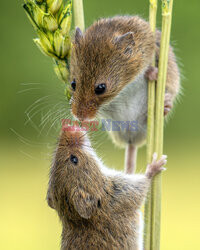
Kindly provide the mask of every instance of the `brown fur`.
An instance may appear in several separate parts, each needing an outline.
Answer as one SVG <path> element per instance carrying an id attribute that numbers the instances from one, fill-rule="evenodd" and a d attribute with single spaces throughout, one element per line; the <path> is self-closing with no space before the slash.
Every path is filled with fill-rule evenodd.
<path id="1" fill-rule="evenodd" d="M 150 29 L 149 24 L 138 16 L 117 16 L 117 17 L 99 20 L 89 27 L 83 35 L 79 32 L 76 33 L 71 56 L 71 80 L 76 79 L 77 85 L 76 90 L 73 94 L 72 103 L 72 113 L 81 120 L 94 118 L 97 114 L 99 108 L 102 104 L 111 100 L 129 83 L 131 82 L 151 64 L 155 50 L 158 59 L 159 53 L 159 48 L 160 36 L 158 31 L 156 39 Z M 171 95 L 172 102 L 179 90 L 179 73 L 174 54 L 170 48 L 169 57 L 167 83 L 167 90 Z M 106 93 L 99 96 L 95 95 L 94 90 L 95 86 L 101 83 L 107 83 L 107 89 Z M 123 37 L 127 32 L 127 36 Z"/>
<path id="2" fill-rule="evenodd" d="M 83 118 L 87 115 L 90 118 L 94 118 L 99 106 L 103 103 L 110 100 L 118 94 L 123 87 L 132 81 L 136 75 L 150 63 L 155 49 L 155 39 L 149 27 L 148 23 L 138 17 L 115 17 L 111 19 L 101 19 L 88 28 L 82 37 L 77 42 L 76 38 L 72 51 L 71 60 L 71 79 L 76 79 L 77 84 L 77 88 L 73 95 L 72 111 L 79 119 Z M 95 84 L 106 83 L 107 85 L 107 92 L 103 95 L 97 97 L 94 93 Z M 128 32 L 133 32 L 121 40 L 118 38 Z"/>
<path id="3" fill-rule="evenodd" d="M 55 155 L 55 159 L 51 168 L 47 200 L 50 207 L 56 210 L 63 225 L 61 250 L 80 249 L 95 249 L 108 250 L 115 249 L 138 250 L 139 227 L 138 222 L 138 213 L 149 187 L 151 177 L 161 171 L 161 166 L 165 163 L 159 164 L 155 162 L 148 166 L 146 174 L 134 179 L 133 177 L 117 172 L 114 174 L 107 174 L 103 173 L 101 163 L 95 155 L 86 136 L 80 132 L 73 132 L 63 131 L 61 135 Z M 70 160 L 70 155 L 74 155 L 78 158 L 78 162 L 75 166 Z"/>

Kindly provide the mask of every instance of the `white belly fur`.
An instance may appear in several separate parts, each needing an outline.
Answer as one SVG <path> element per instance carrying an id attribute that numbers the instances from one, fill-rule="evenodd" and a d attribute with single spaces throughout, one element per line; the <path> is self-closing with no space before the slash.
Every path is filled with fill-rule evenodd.
<path id="1" fill-rule="evenodd" d="M 139 250 L 143 250 L 144 249 L 143 246 L 143 237 L 144 223 L 143 215 L 141 211 L 139 213 L 139 233 L 138 244 L 138 248 Z"/>
<path id="2" fill-rule="evenodd" d="M 145 78 L 143 74 L 139 75 L 135 81 L 129 84 L 109 103 L 102 106 L 99 113 L 103 119 L 110 119 L 113 121 L 133 121 L 137 122 L 137 131 L 128 131 L 124 130 L 116 131 L 108 131 L 115 144 L 120 146 L 124 146 L 129 143 L 131 143 L 137 146 L 143 144 L 146 138 L 147 118 L 147 92 L 148 84 Z"/>

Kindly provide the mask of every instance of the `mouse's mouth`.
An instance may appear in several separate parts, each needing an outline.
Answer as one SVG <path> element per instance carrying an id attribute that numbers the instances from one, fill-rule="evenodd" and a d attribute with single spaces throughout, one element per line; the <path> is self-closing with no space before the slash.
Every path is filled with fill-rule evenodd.
<path id="1" fill-rule="evenodd" d="M 95 119 L 97 114 L 97 111 L 90 112 L 92 111 L 80 112 L 81 111 L 77 112 L 78 113 L 72 111 L 72 113 L 76 120 L 83 122 L 90 121 L 91 121 Z"/>
<path id="2" fill-rule="evenodd" d="M 81 104 L 77 106 L 77 105 L 72 104 L 72 113 L 74 117 L 80 121 L 90 121 L 95 119 L 97 115 L 98 110 L 97 103 L 95 102 L 91 102 L 86 104 L 82 103 Z"/>

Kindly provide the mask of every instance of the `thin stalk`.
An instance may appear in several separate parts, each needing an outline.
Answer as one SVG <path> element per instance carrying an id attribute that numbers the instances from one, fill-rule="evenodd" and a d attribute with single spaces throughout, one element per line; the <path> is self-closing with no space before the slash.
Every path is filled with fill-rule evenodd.
<path id="1" fill-rule="evenodd" d="M 159 68 L 157 84 L 156 93 L 156 101 L 155 124 L 155 152 L 157 152 L 159 157 L 161 157 L 163 150 L 163 135 L 164 115 L 163 117 L 164 109 L 165 85 L 166 85 L 167 69 L 168 60 L 169 46 L 171 27 L 173 0 L 162 0 L 162 31 L 160 51 L 159 64 Z M 151 246 L 151 250 L 160 250 L 160 231 L 161 209 L 161 187 L 162 181 L 160 173 L 154 179 L 152 185 L 152 208 L 151 217 L 152 215 L 151 224 L 152 233 Z"/>
<path id="2" fill-rule="evenodd" d="M 83 1 L 84 0 L 73 0 L 74 16 L 75 27 L 79 27 L 83 32 L 85 29 L 84 14 Z"/>
<path id="3" fill-rule="evenodd" d="M 147 163 L 148 165 L 151 161 L 154 150 L 154 123 L 155 119 L 154 115 L 155 105 L 155 81 L 149 81 L 148 86 L 148 110 L 147 131 Z M 145 217 L 144 238 L 144 249 L 146 250 L 150 250 L 151 234 L 151 191 L 150 189 L 145 205 Z M 156 26 L 157 6 L 157 0 L 150 0 L 149 15 L 149 21 L 152 31 L 155 32 L 156 30 Z M 155 56 L 152 63 L 152 66 L 155 66 Z"/>

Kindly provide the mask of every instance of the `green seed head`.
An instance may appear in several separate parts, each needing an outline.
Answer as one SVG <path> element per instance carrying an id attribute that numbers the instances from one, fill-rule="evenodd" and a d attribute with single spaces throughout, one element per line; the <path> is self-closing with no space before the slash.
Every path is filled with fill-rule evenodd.
<path id="1" fill-rule="evenodd" d="M 38 38 L 34 39 L 35 43 L 43 53 L 48 56 L 53 58 L 55 63 L 55 71 L 57 75 L 63 82 L 68 83 L 69 75 L 69 67 L 68 67 L 71 48 L 71 41 L 69 32 L 70 32 L 72 20 L 72 0 L 26 0 L 24 6 L 23 6 L 28 17 L 36 31 L 38 35 Z"/>

